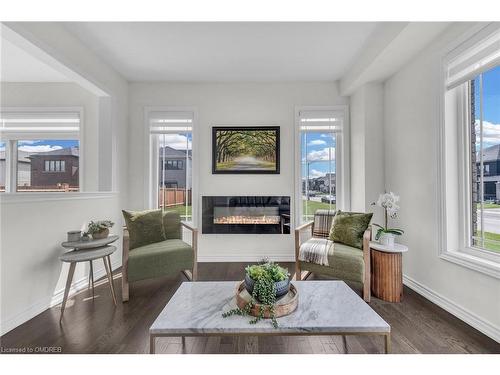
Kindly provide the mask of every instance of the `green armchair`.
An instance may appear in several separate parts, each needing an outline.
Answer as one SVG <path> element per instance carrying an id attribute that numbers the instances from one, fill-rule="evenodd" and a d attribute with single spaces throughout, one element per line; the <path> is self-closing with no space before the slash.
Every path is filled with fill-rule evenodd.
<path id="1" fill-rule="evenodd" d="M 371 293 L 370 288 L 370 248 L 371 230 L 369 226 L 364 232 L 362 240 L 362 249 L 335 242 L 334 247 L 334 251 L 328 254 L 328 266 L 304 261 L 299 259 L 299 254 L 302 246 L 323 246 L 322 241 L 328 241 L 329 233 L 335 215 L 335 211 L 318 210 L 322 212 L 316 212 L 314 220 L 306 223 L 300 226 L 295 229 L 295 242 L 296 276 L 296 280 L 305 280 L 312 273 L 326 276 L 338 279 L 350 281 L 362 284 L 363 299 L 367 302 L 370 302 Z"/>
<path id="2" fill-rule="evenodd" d="M 162 216 L 160 226 L 156 227 L 157 223 L 146 222 L 138 223 L 138 220 L 134 221 L 134 213 L 123 211 L 128 226 L 124 228 L 123 239 L 122 276 L 122 298 L 123 302 L 129 301 L 129 283 L 141 280 L 171 275 L 181 272 L 191 281 L 197 280 L 197 229 L 187 223 L 181 221 L 178 213 L 171 211 L 160 212 Z M 191 233 L 191 245 L 182 240 L 182 228 L 188 229 Z M 145 234 L 150 240 L 137 241 L 137 236 Z M 134 231 L 135 238 L 131 241 L 130 230 Z M 154 211 L 144 211 L 154 213 Z M 134 228 L 127 227 L 132 225 Z"/>

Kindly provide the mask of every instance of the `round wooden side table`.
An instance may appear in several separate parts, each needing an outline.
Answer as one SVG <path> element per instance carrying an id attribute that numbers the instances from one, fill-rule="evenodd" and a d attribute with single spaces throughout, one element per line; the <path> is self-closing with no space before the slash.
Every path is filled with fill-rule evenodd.
<path id="1" fill-rule="evenodd" d="M 408 251 L 408 247 L 400 244 L 396 244 L 392 247 L 385 246 L 377 242 L 370 242 L 371 254 L 371 290 L 374 296 L 388 302 L 401 302 L 403 295 L 402 270 L 402 253 Z"/>

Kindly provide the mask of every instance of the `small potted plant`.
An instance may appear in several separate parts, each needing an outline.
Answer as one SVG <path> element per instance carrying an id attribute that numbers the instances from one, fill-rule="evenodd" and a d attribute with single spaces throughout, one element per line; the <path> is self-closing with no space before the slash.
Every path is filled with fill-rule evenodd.
<path id="1" fill-rule="evenodd" d="M 393 219 L 397 218 L 397 213 L 399 209 L 397 202 L 399 201 L 399 197 L 392 192 L 389 193 L 380 194 L 377 202 L 372 203 L 372 205 L 376 205 L 384 209 L 384 226 L 374 223 L 373 225 L 378 228 L 375 236 L 375 240 L 377 240 L 382 244 L 388 246 L 394 246 L 395 236 L 404 234 L 404 230 L 397 228 L 388 228 L 388 218 L 390 217 Z"/>
<path id="2" fill-rule="evenodd" d="M 91 235 L 93 239 L 100 239 L 107 238 L 109 234 L 109 228 L 113 227 L 114 223 L 112 221 L 108 220 L 103 220 L 99 221 L 91 221 L 88 225 L 87 233 Z"/>
<path id="3" fill-rule="evenodd" d="M 264 318 L 265 308 L 269 310 L 271 320 L 273 327 L 277 328 L 278 324 L 275 316 L 274 307 L 277 300 L 288 293 L 290 286 L 289 274 L 287 270 L 272 262 L 264 261 L 261 264 L 253 265 L 246 267 L 245 284 L 245 288 L 251 296 L 250 300 L 243 309 L 237 308 L 223 313 L 223 317 L 228 317 L 232 315 L 248 315 L 257 302 L 262 305 L 257 316 L 248 323 L 255 324 L 259 321 Z"/>

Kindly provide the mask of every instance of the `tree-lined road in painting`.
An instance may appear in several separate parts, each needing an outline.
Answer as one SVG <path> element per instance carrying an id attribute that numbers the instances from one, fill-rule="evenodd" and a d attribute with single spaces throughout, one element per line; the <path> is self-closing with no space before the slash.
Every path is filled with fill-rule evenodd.
<path id="1" fill-rule="evenodd" d="M 264 171 L 268 170 L 272 171 L 276 169 L 276 130 L 222 130 L 218 129 L 216 132 L 216 170 L 223 171 Z"/>

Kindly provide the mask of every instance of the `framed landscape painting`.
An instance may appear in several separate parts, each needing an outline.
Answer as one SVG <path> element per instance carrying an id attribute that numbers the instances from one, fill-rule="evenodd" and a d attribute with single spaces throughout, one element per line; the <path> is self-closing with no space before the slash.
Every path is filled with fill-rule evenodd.
<path id="1" fill-rule="evenodd" d="M 249 127 L 212 127 L 212 172 L 215 174 L 280 174 L 280 130 L 279 126 L 251 126 Z"/>

